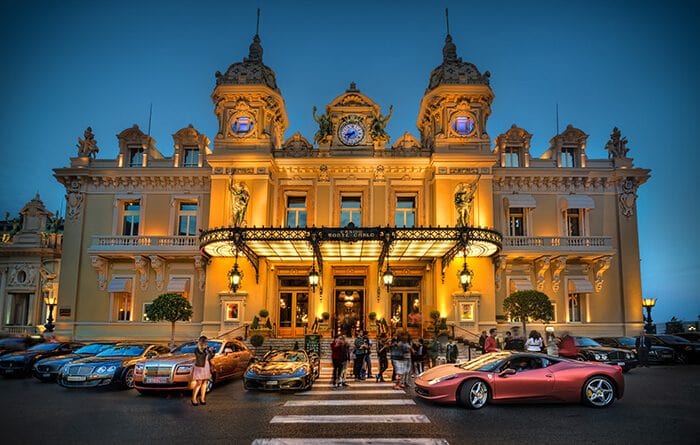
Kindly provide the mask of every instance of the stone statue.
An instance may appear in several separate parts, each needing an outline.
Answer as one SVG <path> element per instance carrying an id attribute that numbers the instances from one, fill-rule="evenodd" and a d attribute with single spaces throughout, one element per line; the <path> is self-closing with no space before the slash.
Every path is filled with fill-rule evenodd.
<path id="1" fill-rule="evenodd" d="M 373 139 L 380 140 L 388 140 L 388 135 L 385 130 L 385 128 L 393 113 L 393 105 L 390 106 L 389 114 L 385 117 L 380 113 L 379 115 L 373 114 L 373 120 L 371 126 L 371 135 Z"/>
<path id="2" fill-rule="evenodd" d="M 231 193 L 231 209 L 233 224 L 234 227 L 239 227 L 243 224 L 250 196 L 247 186 L 241 182 L 235 182 L 232 177 L 229 181 L 229 190 Z"/>
<path id="3" fill-rule="evenodd" d="M 455 206 L 458 212 L 457 227 L 468 227 L 473 203 L 473 198 L 476 191 L 479 177 L 470 184 L 464 183 L 459 184 L 455 193 L 454 198 Z"/>
<path id="4" fill-rule="evenodd" d="M 78 142 L 77 147 L 79 151 L 78 152 L 79 157 L 90 157 L 94 159 L 99 151 L 91 127 L 87 127 L 84 133 L 84 139 L 78 138 Z"/>
<path id="5" fill-rule="evenodd" d="M 317 144 L 324 141 L 326 138 L 332 134 L 332 125 L 328 113 L 323 114 L 319 115 L 316 114 L 317 110 L 315 105 L 312 112 L 313 118 L 319 125 L 319 129 L 316 133 L 313 141 Z"/>
<path id="6" fill-rule="evenodd" d="M 630 149 L 625 146 L 628 142 L 626 138 L 621 137 L 621 133 L 617 127 L 614 127 L 611 135 L 611 139 L 607 143 L 605 147 L 608 152 L 609 159 L 627 158 L 627 154 Z"/>

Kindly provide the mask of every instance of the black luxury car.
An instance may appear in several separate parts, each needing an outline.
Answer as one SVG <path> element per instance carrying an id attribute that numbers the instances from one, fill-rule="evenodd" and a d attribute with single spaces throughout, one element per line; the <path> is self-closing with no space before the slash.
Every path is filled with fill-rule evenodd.
<path id="1" fill-rule="evenodd" d="M 682 364 L 696 362 L 700 361 L 700 343 L 694 343 L 684 338 L 673 335 L 665 334 L 660 334 L 658 335 L 647 335 L 646 338 L 650 340 L 651 344 L 655 346 L 665 346 L 673 348 L 676 354 L 676 358 L 677 362 Z"/>
<path id="2" fill-rule="evenodd" d="M 0 339 L 0 355 L 12 352 L 21 351 L 25 350 L 30 347 L 36 344 L 44 342 L 43 338 L 39 336 L 26 336 L 22 337 L 11 337 Z"/>
<path id="3" fill-rule="evenodd" d="M 60 385 L 67 388 L 104 386 L 111 385 L 129 389 L 134 386 L 134 366 L 139 359 L 150 358 L 169 353 L 170 349 L 165 346 L 148 343 L 119 343 L 91 357 L 76 360 L 63 367 L 59 373 L 57 380 Z"/>
<path id="4" fill-rule="evenodd" d="M 115 345 L 115 343 L 93 343 L 84 346 L 74 351 L 73 353 L 46 358 L 39 360 L 34 364 L 32 375 L 43 382 L 55 381 L 62 367 L 68 363 L 80 359 L 93 356 Z"/>
<path id="5" fill-rule="evenodd" d="M 696 331 L 692 332 L 688 332 L 676 333 L 672 335 L 683 338 L 691 342 L 696 343 L 700 342 L 700 333 Z"/>
<path id="6" fill-rule="evenodd" d="M 658 345 L 651 345 L 649 352 L 648 360 L 650 364 L 669 364 L 675 362 L 675 353 L 672 348 Z M 593 339 L 602 345 L 617 348 L 629 350 L 636 353 L 636 338 L 632 337 L 601 337 Z"/>
<path id="7" fill-rule="evenodd" d="M 628 350 L 603 346 L 589 337 L 574 337 L 577 348 L 577 360 L 597 362 L 620 366 L 626 372 L 634 368 L 639 364 L 635 353 Z"/>
<path id="8" fill-rule="evenodd" d="M 33 346 L 23 351 L 19 351 L 6 354 L 0 357 L 0 373 L 4 376 L 26 376 L 30 374 L 33 366 L 36 361 L 46 358 L 70 353 L 85 345 L 81 343 L 69 342 L 51 342 L 47 343 L 41 343 Z"/>

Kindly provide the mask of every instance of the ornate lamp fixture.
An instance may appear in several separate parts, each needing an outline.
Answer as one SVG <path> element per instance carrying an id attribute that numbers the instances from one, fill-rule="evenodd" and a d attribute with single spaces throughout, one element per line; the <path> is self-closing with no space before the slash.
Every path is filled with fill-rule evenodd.
<path id="1" fill-rule="evenodd" d="M 651 314 L 652 310 L 658 300 L 654 298 L 644 298 L 642 301 L 642 306 L 646 309 L 647 313 L 646 319 L 645 330 L 646 334 L 652 334 L 656 332 L 654 328 Z"/>
<path id="2" fill-rule="evenodd" d="M 315 255 L 312 264 L 312 268 L 309 272 L 308 277 L 308 282 L 312 289 L 312 292 L 315 292 L 315 290 L 319 283 L 319 274 L 315 266 Z"/>
<path id="3" fill-rule="evenodd" d="M 464 261 L 462 270 L 459 273 L 458 277 L 464 293 L 471 287 L 471 283 L 473 276 L 473 272 L 468 268 L 466 260 L 466 250 L 465 248 L 464 257 Z"/>
<path id="4" fill-rule="evenodd" d="M 229 271 L 228 275 L 229 283 L 229 287 L 232 292 L 236 292 L 240 285 L 242 278 L 243 274 L 239 269 L 237 260 L 238 254 L 236 249 L 235 256 L 235 262 L 233 268 Z"/>
<path id="5" fill-rule="evenodd" d="M 394 276 L 389 266 L 388 259 L 387 260 L 387 267 L 385 271 L 382 276 L 382 280 L 387 290 L 387 292 L 389 292 L 392 285 L 393 285 L 394 280 Z"/>
<path id="6" fill-rule="evenodd" d="M 53 332 L 55 326 L 53 323 L 54 319 L 53 318 L 53 310 L 57 303 L 57 297 L 50 293 L 46 293 L 44 297 L 44 302 L 48 308 L 48 313 L 47 322 L 44 326 L 47 332 Z"/>

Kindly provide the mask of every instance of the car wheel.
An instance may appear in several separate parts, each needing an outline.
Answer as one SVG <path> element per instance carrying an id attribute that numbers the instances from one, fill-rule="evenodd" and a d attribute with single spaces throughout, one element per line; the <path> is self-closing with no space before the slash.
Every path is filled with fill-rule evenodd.
<path id="1" fill-rule="evenodd" d="M 608 377 L 602 376 L 595 376 L 588 379 L 584 385 L 582 390 L 584 403 L 595 408 L 604 408 L 609 406 L 614 402 L 615 394 L 614 385 Z"/>
<path id="2" fill-rule="evenodd" d="M 459 402 L 470 409 L 480 409 L 487 405 L 490 398 L 490 391 L 488 386 L 484 381 L 477 379 L 470 379 L 462 384 L 459 390 Z"/>
<path id="3" fill-rule="evenodd" d="M 121 382 L 123 388 L 128 389 L 132 389 L 134 386 L 134 367 L 129 367 L 123 372 Z"/>

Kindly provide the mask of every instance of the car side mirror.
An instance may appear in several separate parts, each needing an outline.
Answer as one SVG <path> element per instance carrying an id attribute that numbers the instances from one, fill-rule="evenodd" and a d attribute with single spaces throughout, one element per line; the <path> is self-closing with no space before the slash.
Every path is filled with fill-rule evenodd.
<path id="1" fill-rule="evenodd" d="M 499 377 L 506 377 L 510 375 L 515 375 L 517 371 L 511 368 L 508 368 L 499 373 Z"/>

